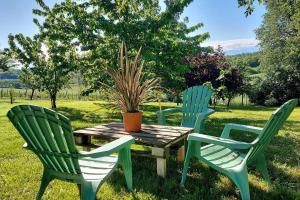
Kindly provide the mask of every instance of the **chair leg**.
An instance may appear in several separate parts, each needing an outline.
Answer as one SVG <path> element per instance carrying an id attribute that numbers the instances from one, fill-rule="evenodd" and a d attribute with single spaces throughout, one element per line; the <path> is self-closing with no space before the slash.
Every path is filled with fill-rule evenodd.
<path id="1" fill-rule="evenodd" d="M 180 182 L 181 186 L 184 186 L 186 180 L 187 172 L 189 166 L 191 155 L 191 149 L 189 144 L 188 147 L 187 152 L 185 158 L 184 165 L 182 173 L 181 184 Z"/>
<path id="2" fill-rule="evenodd" d="M 52 179 L 53 181 L 53 179 L 45 169 L 44 170 L 42 177 L 40 188 L 38 193 L 36 197 L 36 200 L 41 200 L 44 193 L 47 187 L 51 181 Z"/>
<path id="3" fill-rule="evenodd" d="M 240 190 L 242 200 L 250 200 L 249 182 L 248 179 L 248 172 L 246 167 L 244 167 L 241 171 L 237 172 L 234 173 L 231 178 L 233 178 L 232 179 L 236 185 Z"/>
<path id="4" fill-rule="evenodd" d="M 266 161 L 264 156 L 262 156 L 264 155 L 260 156 L 257 160 L 255 164 L 256 168 L 262 175 L 266 182 L 267 181 L 269 183 L 271 183 L 270 177 L 267 169 Z"/>
<path id="5" fill-rule="evenodd" d="M 129 147 L 122 149 L 119 154 L 121 162 L 120 163 L 123 169 L 126 181 L 127 187 L 129 191 L 132 191 L 132 167 L 131 156 L 131 152 Z"/>
<path id="6" fill-rule="evenodd" d="M 184 149 L 185 157 L 188 149 L 188 145 L 187 136 L 184 140 Z"/>
<path id="7" fill-rule="evenodd" d="M 79 192 L 79 196 L 81 196 L 81 184 L 77 184 L 77 185 Z"/>
<path id="8" fill-rule="evenodd" d="M 205 127 L 204 120 L 203 120 L 200 125 L 199 132 L 199 133 L 204 134 L 206 133 L 204 131 Z"/>
<path id="9" fill-rule="evenodd" d="M 96 195 L 98 188 L 98 187 L 100 183 L 98 182 L 85 182 L 80 185 L 81 189 L 80 196 L 81 194 L 81 200 L 94 200 L 96 199 Z"/>

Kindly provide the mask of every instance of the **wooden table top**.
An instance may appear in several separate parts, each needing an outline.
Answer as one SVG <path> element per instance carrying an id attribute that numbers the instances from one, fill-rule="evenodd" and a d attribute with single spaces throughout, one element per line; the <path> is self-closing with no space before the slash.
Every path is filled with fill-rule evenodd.
<path id="1" fill-rule="evenodd" d="M 150 125 L 142 124 L 142 130 L 137 133 L 133 133 L 125 132 L 123 127 L 123 123 L 110 123 L 108 124 L 104 124 L 89 128 L 86 128 L 74 131 L 74 136 L 81 136 L 85 135 L 88 136 L 98 137 L 102 139 L 111 141 L 120 138 L 125 135 L 130 135 L 134 137 L 136 144 L 140 144 L 157 147 L 165 147 L 172 144 L 177 141 L 181 139 L 193 131 L 193 128 L 182 127 L 174 126 Z"/>

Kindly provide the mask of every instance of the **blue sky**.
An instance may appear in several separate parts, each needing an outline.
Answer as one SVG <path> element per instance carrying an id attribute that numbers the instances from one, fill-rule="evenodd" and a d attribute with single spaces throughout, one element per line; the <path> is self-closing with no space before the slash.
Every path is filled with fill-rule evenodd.
<path id="1" fill-rule="evenodd" d="M 259 27 L 262 21 L 262 17 L 265 12 L 265 8 L 263 5 L 255 4 L 255 10 L 253 14 L 246 18 L 244 14 L 244 8 L 238 8 L 237 4 L 237 0 L 194 0 L 185 10 L 182 16 L 187 16 L 191 25 L 200 22 L 204 23 L 204 27 L 199 32 L 209 32 L 211 36 L 209 40 L 205 41 L 204 46 L 210 45 L 211 46 L 222 45 L 227 54 L 233 54 L 254 51 L 258 49 L 257 44 L 259 43 L 255 39 L 255 35 L 254 30 Z M 36 7 L 35 0 L 0 0 L 0 48 L 8 47 L 7 40 L 7 35 L 10 33 L 14 34 L 18 33 L 22 33 L 27 36 L 31 36 L 38 31 L 37 27 L 33 24 L 32 19 L 33 19 L 32 8 Z M 48 5 L 52 5 L 58 0 L 44 0 Z"/>

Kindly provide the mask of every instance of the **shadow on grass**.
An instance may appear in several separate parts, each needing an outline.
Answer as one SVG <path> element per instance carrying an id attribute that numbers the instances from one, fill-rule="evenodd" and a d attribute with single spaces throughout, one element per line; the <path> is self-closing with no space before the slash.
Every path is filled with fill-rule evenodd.
<path id="1" fill-rule="evenodd" d="M 120 121 L 121 117 L 121 114 L 116 112 L 103 112 L 99 111 L 99 109 L 87 112 L 79 109 L 67 107 L 60 107 L 56 110 L 60 113 L 67 117 L 72 121 L 77 121 L 94 123 L 98 124 L 111 122 L 116 121 Z"/>
<path id="2" fill-rule="evenodd" d="M 155 159 L 137 157 L 133 156 L 133 191 L 132 193 L 133 199 L 139 199 L 138 193 L 144 193 L 151 194 L 156 199 L 176 199 L 180 200 L 187 199 L 212 199 L 217 200 L 226 198 L 227 199 L 241 199 L 239 191 L 233 182 L 228 178 L 198 161 L 194 159 L 191 162 L 187 180 L 184 188 L 180 187 L 181 174 L 183 166 L 183 162 L 176 162 L 174 154 L 168 161 L 167 175 L 166 179 L 161 178 L 156 175 L 156 163 Z M 250 187 L 251 199 L 283 199 L 287 200 L 296 198 L 295 193 L 286 186 L 278 181 L 274 182 L 270 185 L 263 181 L 261 174 L 260 174 L 252 168 L 250 168 L 249 172 L 257 177 L 260 182 L 258 186 L 256 182 L 250 182 Z M 119 169 L 108 179 L 108 183 L 113 187 L 114 191 L 118 193 L 124 191 L 126 184 L 124 175 Z M 286 180 L 290 180 L 288 174 L 284 171 L 280 171 Z M 293 182 L 298 182 L 294 178 Z"/>
<path id="3" fill-rule="evenodd" d="M 168 161 L 167 176 L 165 180 L 156 175 L 156 164 L 155 159 L 137 157 L 133 157 L 133 191 L 132 193 L 133 199 L 139 199 L 138 197 L 140 192 L 150 194 L 156 198 L 153 199 L 172 199 L 176 200 L 191 199 L 212 199 L 217 200 L 226 198 L 229 199 L 240 199 L 240 194 L 235 184 L 226 177 L 202 163 L 196 160 L 192 160 L 189 171 L 187 180 L 184 188 L 180 187 L 181 173 L 183 162 L 176 162 L 174 156 Z M 295 194 L 284 186 L 274 182 L 271 186 L 268 186 L 266 182 L 263 182 L 261 175 L 250 170 L 251 174 L 255 173 L 260 181 L 259 185 L 253 184 L 250 182 L 251 199 L 283 199 L 295 199 Z M 126 186 L 124 175 L 119 169 L 108 179 L 108 183 L 112 186 L 115 192 L 123 192 Z"/>

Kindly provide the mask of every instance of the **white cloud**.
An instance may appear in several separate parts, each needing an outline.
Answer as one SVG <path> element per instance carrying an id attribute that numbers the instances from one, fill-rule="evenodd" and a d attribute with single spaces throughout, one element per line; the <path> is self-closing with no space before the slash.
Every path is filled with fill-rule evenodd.
<path id="1" fill-rule="evenodd" d="M 238 50 L 242 49 L 247 48 L 257 47 L 259 43 L 259 41 L 254 38 L 247 38 L 245 39 L 238 39 L 219 41 L 212 41 L 203 43 L 202 46 L 212 46 L 213 48 L 217 48 L 219 44 L 221 46 L 222 46 L 225 52 L 227 51 Z"/>

